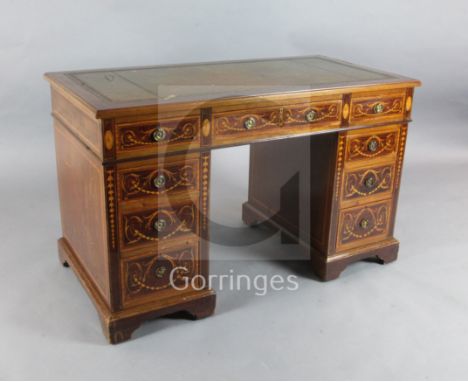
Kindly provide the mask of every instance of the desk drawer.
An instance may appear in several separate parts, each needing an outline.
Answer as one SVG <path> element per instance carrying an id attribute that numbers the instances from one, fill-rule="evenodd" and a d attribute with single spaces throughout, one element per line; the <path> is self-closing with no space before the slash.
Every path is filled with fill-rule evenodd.
<path id="1" fill-rule="evenodd" d="M 191 284 L 191 280 L 194 276 L 199 274 L 198 242 L 194 242 L 190 244 L 182 247 L 165 250 L 161 250 L 158 254 L 153 254 L 129 258 L 121 261 L 120 271 L 122 283 L 122 295 L 123 305 L 126 306 L 142 302 L 149 299 L 169 297 L 176 294 L 180 294 L 189 291 L 183 287 Z"/>
<path id="2" fill-rule="evenodd" d="M 387 94 L 375 93 L 369 93 L 361 95 L 357 94 L 352 96 L 351 106 L 350 124 L 363 124 L 393 120 L 397 121 L 403 119 L 404 115 L 404 111 L 405 93 L 400 92 L 396 93 L 391 92 Z"/>
<path id="3" fill-rule="evenodd" d="M 373 242 L 379 241 L 387 236 L 389 232 L 392 203 L 390 199 L 385 201 L 353 208 L 345 209 L 340 212 L 338 229 L 337 248 L 338 251 L 360 246 Z"/>
<path id="4" fill-rule="evenodd" d="M 198 154 L 188 156 L 182 156 L 173 158 L 169 157 L 148 160 L 137 163 L 125 164 L 118 168 L 118 183 L 120 199 L 124 201 L 138 199 L 150 198 L 157 201 L 160 198 L 166 197 L 170 198 L 186 196 L 190 192 L 198 192 L 199 188 L 199 163 Z"/>
<path id="5" fill-rule="evenodd" d="M 394 163 L 382 165 L 375 165 L 371 167 L 367 167 L 356 169 L 345 169 L 344 174 L 342 197 L 342 204 L 352 204 L 366 202 L 370 199 L 385 199 L 391 197 L 393 190 L 395 167 Z"/>
<path id="6" fill-rule="evenodd" d="M 312 131 L 315 127 L 325 123 L 331 127 L 340 125 L 341 119 L 341 108 L 342 104 L 341 100 L 332 100 L 334 101 L 312 102 L 291 105 L 239 110 L 218 113 L 214 113 L 213 117 L 214 125 L 214 142 L 219 143 L 242 142 L 271 135 L 272 133 L 277 135 L 298 133 Z"/>
<path id="7" fill-rule="evenodd" d="M 123 249 L 145 246 L 150 246 L 157 247 L 174 243 L 173 239 L 180 239 L 193 237 L 198 234 L 198 208 L 197 203 L 191 200 L 170 205 L 160 206 L 155 208 L 125 212 L 121 212 L 121 224 L 122 228 L 121 243 Z"/>
<path id="8" fill-rule="evenodd" d="M 376 129 L 366 129 L 354 131 L 347 134 L 346 143 L 346 161 L 349 162 L 360 161 L 374 159 L 389 156 L 395 156 L 397 150 L 399 137 L 399 126 L 391 126 L 391 127 Z"/>
<path id="9" fill-rule="evenodd" d="M 117 148 L 117 157 L 128 157 L 136 155 L 151 155 L 157 153 L 162 153 L 199 147 L 200 143 L 200 121 L 199 117 L 188 117 L 184 118 L 162 119 L 156 122 L 152 121 L 147 122 L 129 123 L 117 124 L 116 132 Z"/>

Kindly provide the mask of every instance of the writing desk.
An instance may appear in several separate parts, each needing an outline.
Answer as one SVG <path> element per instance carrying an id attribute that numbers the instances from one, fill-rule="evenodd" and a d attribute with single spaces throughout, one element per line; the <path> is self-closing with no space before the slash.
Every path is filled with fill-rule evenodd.
<path id="1" fill-rule="evenodd" d="M 215 308 L 215 292 L 208 288 L 192 287 L 181 290 L 175 286 L 187 279 L 208 278 L 210 154 L 212 149 L 250 144 L 250 167 L 249 198 L 243 206 L 243 219 L 249 226 L 264 221 L 280 229 L 285 242 L 298 242 L 310 253 L 312 269 L 323 280 L 335 279 L 349 262 L 374 256 L 384 264 L 397 258 L 398 242 L 393 236 L 396 209 L 414 87 L 421 85 L 418 81 L 319 56 L 276 59 L 52 73 L 45 75 L 51 86 L 63 237 L 59 241 L 59 256 L 64 265 L 70 265 L 96 305 L 106 335 L 112 344 L 127 340 L 142 321 L 179 311 L 186 311 L 198 318 L 210 315 Z"/>

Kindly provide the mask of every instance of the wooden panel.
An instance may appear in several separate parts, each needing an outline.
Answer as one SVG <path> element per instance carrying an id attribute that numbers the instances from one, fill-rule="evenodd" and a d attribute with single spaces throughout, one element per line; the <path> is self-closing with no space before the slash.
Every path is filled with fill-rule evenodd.
<path id="1" fill-rule="evenodd" d="M 337 134 L 326 134 L 313 137 L 305 137 L 279 141 L 268 142 L 251 145 L 250 157 L 249 196 L 248 205 L 261 212 L 265 217 L 269 217 L 295 236 L 319 249 L 325 250 L 328 236 L 334 174 L 337 139 Z"/>
<path id="2" fill-rule="evenodd" d="M 394 92 L 383 93 L 371 93 L 353 94 L 351 101 L 351 107 L 350 124 L 365 124 L 386 121 L 397 121 L 403 119 L 405 111 L 405 92 L 399 91 Z"/>
<path id="3" fill-rule="evenodd" d="M 324 124 L 329 128 L 340 126 L 341 119 L 341 100 L 333 100 L 335 101 L 317 102 L 310 102 L 290 105 L 288 104 L 282 105 L 280 102 L 278 105 L 267 107 L 254 107 L 247 109 L 214 113 L 213 117 L 214 129 L 214 139 L 214 144 L 237 143 L 246 142 L 253 139 L 275 135 L 276 136 L 298 133 L 306 133 L 318 128 L 324 129 Z"/>
<path id="4" fill-rule="evenodd" d="M 342 206 L 347 206 L 358 203 L 360 204 L 379 199 L 385 199 L 390 197 L 393 191 L 393 187 L 395 175 L 395 163 L 381 165 L 372 165 L 357 169 L 345 169 L 344 174 L 343 187 L 341 196 Z"/>
<path id="5" fill-rule="evenodd" d="M 149 300 L 162 299 L 172 296 L 190 291 L 190 283 L 193 277 L 200 273 L 198 250 L 198 241 L 186 246 L 159 251 L 152 254 L 129 258 L 121 261 L 121 273 L 122 295 L 123 305 L 126 306 L 141 303 Z M 176 290 L 173 286 L 181 289 L 185 287 L 188 282 L 189 288 L 182 291 Z"/>
<path id="6" fill-rule="evenodd" d="M 337 242 L 337 252 L 347 249 L 357 247 L 381 240 L 388 236 L 390 224 L 390 218 L 392 214 L 392 201 L 389 200 L 381 202 L 375 203 L 360 207 L 345 209 L 340 212 Z"/>
<path id="7" fill-rule="evenodd" d="M 199 117 L 182 117 L 184 118 L 162 119 L 155 121 L 149 121 L 136 123 L 118 124 L 116 130 L 116 136 L 117 148 L 116 152 L 117 158 L 145 155 L 163 154 L 178 150 L 179 151 L 198 148 L 200 144 L 200 122 Z"/>
<path id="8" fill-rule="evenodd" d="M 119 166 L 118 175 L 118 180 L 119 196 L 122 201 L 149 198 L 155 201 L 162 197 L 168 197 L 173 198 L 178 196 L 182 197 L 186 196 L 188 192 L 199 191 L 199 154 L 193 154 L 189 156 L 184 156 L 170 157 L 146 160 L 147 161 L 125 163 Z"/>
<path id="9" fill-rule="evenodd" d="M 52 114 L 57 119 L 76 135 L 80 140 L 96 154 L 99 158 L 103 159 L 102 133 L 100 121 L 92 118 L 81 110 L 67 98 L 56 89 L 52 88 Z"/>
<path id="10" fill-rule="evenodd" d="M 399 138 L 399 126 L 389 126 L 391 127 L 362 129 L 350 132 L 347 133 L 345 158 L 346 162 L 363 161 L 379 158 L 387 157 L 394 158 L 397 150 Z"/>
<path id="11" fill-rule="evenodd" d="M 122 228 L 121 239 L 122 250 L 129 249 L 140 246 L 154 247 L 172 243 L 176 240 L 181 240 L 194 235 L 198 236 L 199 226 L 198 205 L 196 201 L 190 200 L 144 210 L 126 211 L 121 211 L 121 224 Z"/>
<path id="12" fill-rule="evenodd" d="M 76 254 L 81 264 L 92 280 L 106 302 L 110 304 L 108 257 L 104 177 L 104 170 L 98 159 L 88 150 L 59 122 L 55 121 L 55 133 L 59 190 L 62 228 L 63 236 Z"/>

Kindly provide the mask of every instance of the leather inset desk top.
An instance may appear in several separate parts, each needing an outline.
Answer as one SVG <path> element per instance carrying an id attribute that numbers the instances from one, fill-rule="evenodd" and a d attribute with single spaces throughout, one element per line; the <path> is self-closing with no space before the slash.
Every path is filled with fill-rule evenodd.
<path id="1" fill-rule="evenodd" d="M 98 112 L 105 110 L 187 102 L 206 102 L 212 100 L 285 93 L 306 92 L 348 87 L 359 88 L 385 84 L 401 84 L 405 83 L 409 86 L 417 86 L 420 82 L 408 78 L 363 67 L 337 60 L 319 56 L 302 57 L 223 62 L 128 68 L 76 71 L 45 74 L 49 80 L 73 90 L 91 108 Z"/>

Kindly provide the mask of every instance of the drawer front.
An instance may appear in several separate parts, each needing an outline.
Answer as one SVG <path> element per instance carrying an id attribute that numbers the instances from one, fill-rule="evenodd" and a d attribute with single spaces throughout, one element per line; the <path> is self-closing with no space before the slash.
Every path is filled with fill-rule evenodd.
<path id="1" fill-rule="evenodd" d="M 257 137 L 261 138 L 273 133 L 277 135 L 280 134 L 291 134 L 305 132 L 313 130 L 316 125 L 320 125 L 326 123 L 332 127 L 341 125 L 341 100 L 333 100 L 335 101 L 313 102 L 284 106 L 279 106 L 244 110 L 240 110 L 221 113 L 215 113 L 213 117 L 214 123 L 214 141 L 218 143 L 229 142 L 233 141 L 240 142 Z"/>
<path id="2" fill-rule="evenodd" d="M 127 169 L 125 168 L 119 169 L 118 176 L 118 180 L 120 199 L 124 201 L 145 198 L 153 198 L 169 197 L 186 194 L 193 191 L 198 191 L 199 187 L 199 162 L 198 158 L 190 159 L 179 158 L 175 160 L 171 159 L 162 160 L 157 162 L 154 160 L 145 162 Z"/>
<path id="3" fill-rule="evenodd" d="M 385 165 L 362 168 L 355 170 L 346 169 L 344 172 L 344 178 L 342 196 L 342 200 L 343 204 L 365 201 L 371 198 L 385 199 L 391 197 L 393 190 L 395 167 L 393 163 Z"/>
<path id="4" fill-rule="evenodd" d="M 198 209 L 196 204 L 192 201 L 179 203 L 179 204 L 133 212 L 124 212 L 121 214 L 122 226 L 122 249 L 133 248 L 137 246 L 161 246 L 171 242 L 172 239 L 187 238 L 194 235 L 198 235 Z"/>
<path id="5" fill-rule="evenodd" d="M 169 152 L 199 147 L 200 135 L 200 121 L 198 117 L 192 117 L 190 118 L 166 119 L 156 122 L 147 122 L 123 124 L 117 125 L 116 133 L 117 135 L 117 157 L 126 157 L 137 154 L 145 155 L 149 155 L 160 152 Z"/>
<path id="6" fill-rule="evenodd" d="M 185 292 L 187 292 L 186 285 L 190 287 L 192 278 L 199 273 L 198 243 L 196 243 L 175 249 L 163 250 L 159 253 L 121 260 L 120 270 L 122 283 L 122 298 L 124 306 L 142 302 L 154 298 L 158 299 Z"/>
<path id="7" fill-rule="evenodd" d="M 391 211 L 391 199 L 384 201 L 354 208 L 345 209 L 340 212 L 337 243 L 337 250 L 339 251 L 359 246 L 378 241 L 388 236 L 390 223 Z"/>
<path id="8" fill-rule="evenodd" d="M 368 95 L 364 96 L 354 95 L 351 101 L 351 107 L 350 124 L 362 124 L 371 123 L 389 120 L 401 120 L 404 116 L 404 111 L 405 93 L 393 93 L 386 95 Z"/>
<path id="9" fill-rule="evenodd" d="M 348 133 L 346 141 L 346 161 L 348 162 L 373 159 L 388 156 L 393 156 L 396 154 L 399 137 L 399 127 L 393 127 L 389 129 L 368 129 L 357 131 L 359 132 Z"/>

